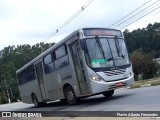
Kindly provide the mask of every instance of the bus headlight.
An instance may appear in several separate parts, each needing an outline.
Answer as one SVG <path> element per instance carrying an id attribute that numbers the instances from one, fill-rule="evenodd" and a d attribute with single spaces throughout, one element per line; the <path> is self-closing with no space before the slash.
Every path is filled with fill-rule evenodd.
<path id="1" fill-rule="evenodd" d="M 99 81 L 103 80 L 97 75 L 94 75 L 94 74 L 90 76 L 91 81 L 92 80 Z"/>

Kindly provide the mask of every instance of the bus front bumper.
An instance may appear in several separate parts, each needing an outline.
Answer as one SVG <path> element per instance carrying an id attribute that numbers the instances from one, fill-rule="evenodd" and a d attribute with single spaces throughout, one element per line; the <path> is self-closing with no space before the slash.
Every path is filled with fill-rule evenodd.
<path id="1" fill-rule="evenodd" d="M 97 81 L 91 80 L 91 90 L 92 90 L 91 94 L 94 94 L 103 92 L 116 89 L 118 88 L 130 86 L 134 83 L 134 75 L 133 75 L 128 78 L 116 81 L 108 82 L 101 80 L 102 81 Z"/>

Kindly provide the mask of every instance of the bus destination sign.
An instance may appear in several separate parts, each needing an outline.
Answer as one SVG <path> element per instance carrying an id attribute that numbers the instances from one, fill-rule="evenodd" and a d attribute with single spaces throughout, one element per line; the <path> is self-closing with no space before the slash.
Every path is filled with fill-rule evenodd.
<path id="1" fill-rule="evenodd" d="M 101 29 L 103 28 L 100 29 L 96 28 L 98 29 L 94 28 L 92 29 L 83 29 L 84 36 L 117 36 L 122 37 L 121 31 L 112 29 Z"/>

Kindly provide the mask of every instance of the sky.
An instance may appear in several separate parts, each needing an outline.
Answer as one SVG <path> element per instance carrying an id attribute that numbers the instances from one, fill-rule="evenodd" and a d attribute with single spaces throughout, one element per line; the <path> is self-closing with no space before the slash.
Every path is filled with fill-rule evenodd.
<path id="1" fill-rule="evenodd" d="M 130 31 L 140 28 L 146 27 L 149 23 L 160 22 L 160 1 L 156 2 L 158 0 L 95 0 L 87 7 L 76 17 L 68 24 L 55 35 L 49 39 L 47 38 L 53 33 L 55 33 L 55 31 L 84 5 L 89 0 L 0 0 L 0 50 L 7 46 L 28 44 L 32 45 L 41 42 L 49 43 L 54 42 L 56 43 L 61 40 L 72 32 L 80 28 L 89 27 L 104 27 L 108 28 L 108 27 L 122 30 L 122 33 L 126 28 Z M 139 9 L 128 17 L 125 16 L 144 4 L 146 3 L 143 7 Z M 116 25 L 112 26 L 111 25 L 125 17 L 125 18 Z M 143 16 L 146 16 L 141 19 L 136 20 Z M 141 10 L 140 14 L 137 13 Z M 152 12 L 149 14 L 147 13 Z M 133 22 L 136 21 L 138 22 Z"/>

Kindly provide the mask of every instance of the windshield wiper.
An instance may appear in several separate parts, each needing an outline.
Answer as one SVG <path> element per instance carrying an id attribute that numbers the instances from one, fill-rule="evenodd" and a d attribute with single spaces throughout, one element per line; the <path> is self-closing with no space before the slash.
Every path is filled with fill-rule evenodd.
<path id="1" fill-rule="evenodd" d="M 120 48 L 118 38 L 119 37 L 115 36 L 115 44 L 118 55 L 119 58 L 120 56 Z"/>
<path id="2" fill-rule="evenodd" d="M 101 44 L 98 36 L 95 36 L 96 41 L 97 45 L 98 46 L 100 51 L 103 56 L 104 59 L 105 57 L 105 53 L 104 52 Z"/>
<path id="3" fill-rule="evenodd" d="M 118 39 L 117 35 L 116 37 L 115 35 L 115 43 L 118 55 L 119 58 L 124 59 L 125 58 L 125 54 L 124 56 L 121 50 L 120 52 L 120 45 Z"/>

